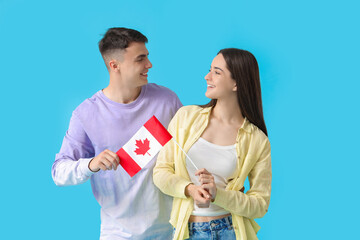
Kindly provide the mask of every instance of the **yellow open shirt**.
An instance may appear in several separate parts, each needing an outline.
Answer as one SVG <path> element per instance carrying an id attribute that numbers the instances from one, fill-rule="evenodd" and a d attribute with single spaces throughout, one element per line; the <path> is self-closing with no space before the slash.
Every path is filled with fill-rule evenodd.
<path id="1" fill-rule="evenodd" d="M 263 217 L 267 211 L 269 206 L 271 191 L 271 153 L 269 140 L 265 134 L 246 119 L 243 125 L 238 131 L 236 142 L 236 148 L 238 159 L 237 166 L 232 176 L 228 179 L 228 183 L 225 189 L 217 189 L 216 197 L 213 203 L 231 212 L 236 239 L 247 240 L 257 239 L 256 233 L 261 227 L 252 219 Z M 171 139 L 159 153 L 153 175 L 154 183 L 160 190 L 166 194 L 174 197 L 172 210 L 170 219 L 170 223 L 176 228 L 174 239 L 184 239 L 189 238 L 188 224 L 188 220 L 193 210 L 193 198 L 185 196 L 185 187 L 191 183 L 186 167 L 185 155 Z M 188 106 L 180 108 L 169 125 L 168 129 L 172 136 L 187 153 L 191 147 L 199 138 L 207 126 L 212 107 L 204 108 L 197 106 Z M 245 194 L 240 191 L 244 184 L 247 176 L 250 184 L 250 188 Z"/>

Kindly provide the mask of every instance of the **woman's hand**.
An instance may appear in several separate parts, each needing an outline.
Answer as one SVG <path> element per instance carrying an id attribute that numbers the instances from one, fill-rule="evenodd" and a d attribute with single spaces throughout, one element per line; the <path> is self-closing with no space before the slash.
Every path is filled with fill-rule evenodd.
<path id="1" fill-rule="evenodd" d="M 196 205 L 200 208 L 208 208 L 210 204 L 211 197 L 209 193 L 200 186 L 197 186 L 193 184 L 190 184 L 186 186 L 185 191 L 185 195 L 187 196 L 191 196 L 193 199 Z"/>
<path id="2" fill-rule="evenodd" d="M 198 170 L 195 174 L 195 176 L 199 176 L 199 182 L 201 183 L 201 187 L 208 192 L 211 196 L 211 201 L 214 201 L 216 196 L 217 190 L 214 178 L 212 174 L 208 172 L 205 168 Z"/>

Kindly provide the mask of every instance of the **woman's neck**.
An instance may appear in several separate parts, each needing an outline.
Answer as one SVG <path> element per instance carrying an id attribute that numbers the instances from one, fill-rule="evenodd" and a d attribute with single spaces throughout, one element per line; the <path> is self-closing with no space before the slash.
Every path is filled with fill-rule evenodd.
<path id="1" fill-rule="evenodd" d="M 224 123 L 231 124 L 235 124 L 241 126 L 244 120 L 241 110 L 237 101 L 231 100 L 217 100 L 217 102 L 215 106 L 212 111 L 212 116 L 210 117 L 213 117 Z"/>

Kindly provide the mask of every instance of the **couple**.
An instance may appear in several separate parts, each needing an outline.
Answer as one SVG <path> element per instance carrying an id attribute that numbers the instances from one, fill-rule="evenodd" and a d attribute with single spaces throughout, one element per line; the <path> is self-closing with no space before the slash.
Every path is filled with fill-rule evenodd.
<path id="1" fill-rule="evenodd" d="M 110 84 L 82 103 L 73 111 L 68 130 L 52 168 L 52 175 L 56 184 L 60 186 L 80 184 L 90 179 L 94 195 L 101 207 L 101 240 L 138 239 L 257 239 L 256 233 L 260 228 L 253 219 L 263 217 L 269 205 L 271 186 L 271 164 L 270 147 L 263 115 L 258 65 L 253 55 L 247 51 L 236 49 L 222 49 L 212 61 L 209 73 L 205 77 L 207 84 L 206 96 L 212 100 L 206 106 L 189 106 L 183 107 L 175 93 L 164 87 L 154 84 L 147 84 L 147 74 L 152 65 L 148 58 L 147 38 L 136 30 L 124 28 L 110 28 L 99 43 L 99 48 L 110 75 Z M 143 124 L 153 115 L 157 117 L 187 154 L 185 155 L 173 141 L 168 142 L 156 157 L 132 178 L 119 165 L 120 160 L 115 152 L 128 141 Z M 243 185 L 248 176 L 250 189 L 244 194 Z"/>

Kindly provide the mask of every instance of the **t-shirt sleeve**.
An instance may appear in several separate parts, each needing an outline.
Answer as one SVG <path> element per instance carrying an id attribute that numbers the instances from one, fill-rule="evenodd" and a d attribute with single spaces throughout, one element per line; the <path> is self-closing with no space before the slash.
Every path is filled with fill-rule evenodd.
<path id="1" fill-rule="evenodd" d="M 169 99 L 172 104 L 172 108 L 173 112 L 172 111 L 172 116 L 174 116 L 177 112 L 183 105 L 180 100 L 176 93 L 169 89 L 169 94 L 167 98 L 169 102 Z"/>
<path id="2" fill-rule="evenodd" d="M 94 156 L 94 149 L 92 144 L 82 125 L 81 121 L 74 111 L 70 121 L 69 127 L 63 140 L 62 146 L 59 153 L 56 154 L 55 161 L 52 167 L 52 176 L 55 183 L 60 186 L 81 184 L 82 183 L 89 179 L 89 178 L 93 173 L 88 167 L 89 162 Z"/>
<path id="3" fill-rule="evenodd" d="M 177 95 L 175 93 L 175 99 L 176 97 L 175 101 L 175 105 L 176 111 L 182 107 L 183 105 Z"/>

